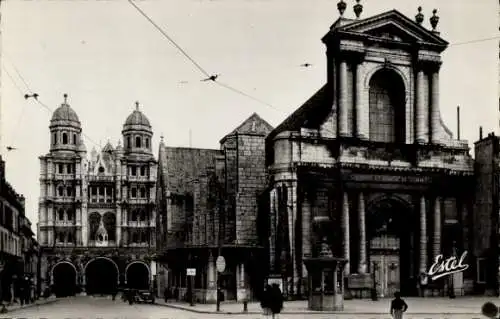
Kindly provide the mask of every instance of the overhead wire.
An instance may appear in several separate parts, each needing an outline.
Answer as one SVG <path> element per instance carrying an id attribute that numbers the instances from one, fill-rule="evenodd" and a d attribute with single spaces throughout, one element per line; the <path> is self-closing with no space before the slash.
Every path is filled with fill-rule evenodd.
<path id="1" fill-rule="evenodd" d="M 33 92 L 33 91 L 30 87 L 25 79 L 22 75 L 18 68 L 15 65 L 11 59 L 9 59 L 10 60 L 9 62 L 18 75 L 25 85 L 28 92 Z M 21 95 L 25 98 L 25 92 L 16 82 L 8 71 L 6 67 L 2 64 L 2 68 L 6 73 L 9 78 L 16 87 Z M 54 110 L 38 98 L 33 99 L 41 106 L 51 113 L 55 112 L 54 111 Z M 95 141 L 82 131 L 81 134 L 91 143 L 98 147 L 100 146 Z M 22 113 L 21 116 L 19 120 L 19 121 L 20 122 L 22 118 Z M 23 114 L 26 103 L 23 107 Z M 20 126 L 18 122 L 17 128 L 18 127 Z"/>
<path id="2" fill-rule="evenodd" d="M 279 109 L 266 102 L 265 102 L 260 99 L 256 98 L 251 95 L 233 87 L 227 84 L 219 82 L 216 78 L 218 76 L 211 75 L 203 68 L 181 47 L 151 18 L 138 6 L 131 0 L 127 1 L 145 18 L 169 41 L 203 74 L 205 76 L 213 82 L 218 84 L 218 85 L 231 91 L 238 94 L 251 99 L 259 103 L 275 109 L 279 111 Z"/>

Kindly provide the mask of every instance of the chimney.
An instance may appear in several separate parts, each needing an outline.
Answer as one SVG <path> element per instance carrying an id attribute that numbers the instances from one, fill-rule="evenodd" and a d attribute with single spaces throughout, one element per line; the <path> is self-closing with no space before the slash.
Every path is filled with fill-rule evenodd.
<path id="1" fill-rule="evenodd" d="M 483 138 L 483 130 L 481 125 L 479 128 L 479 140 L 482 140 Z"/>
<path id="2" fill-rule="evenodd" d="M 460 106 L 457 106 L 457 140 L 460 140 Z"/>

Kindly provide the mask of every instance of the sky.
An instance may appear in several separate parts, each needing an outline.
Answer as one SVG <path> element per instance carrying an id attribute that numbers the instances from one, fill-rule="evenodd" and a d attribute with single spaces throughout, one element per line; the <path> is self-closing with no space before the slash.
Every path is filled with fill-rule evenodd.
<path id="1" fill-rule="evenodd" d="M 9 0 L 1 2 L 1 29 L 2 33 L 0 107 L 1 154 L 6 162 L 6 178 L 26 199 L 26 213 L 36 229 L 39 192 L 40 156 L 48 153 L 50 112 L 42 104 L 53 110 L 63 102 L 63 93 L 69 94 L 68 102 L 80 117 L 88 151 L 109 141 L 115 146 L 120 137 L 123 123 L 139 101 L 141 109 L 150 120 L 154 132 L 153 147 L 156 156 L 161 135 L 168 146 L 189 146 L 203 148 L 219 148 L 219 140 L 255 112 L 275 127 L 318 90 L 326 81 L 326 64 L 325 47 L 321 40 L 338 16 L 337 1 L 329 0 L 135 0 L 136 4 L 153 20 L 208 74 L 219 74 L 220 81 L 253 97 L 252 99 L 211 82 L 201 82 L 206 76 L 140 14 L 127 0 Z M 440 74 L 440 106 L 444 122 L 456 134 L 456 106 L 461 106 L 461 138 L 469 140 L 470 146 L 478 139 L 480 125 L 485 133 L 498 131 L 498 98 L 499 94 L 498 39 L 475 41 L 498 36 L 498 0 L 466 0 L 442 1 L 436 0 L 364 0 L 362 18 L 395 9 L 413 19 L 420 4 L 425 16 L 424 27 L 430 28 L 429 18 L 436 7 L 440 18 L 438 29 L 451 46 L 442 54 L 443 62 Z M 24 100 L 24 93 L 38 93 L 41 105 L 32 99 Z M 355 1 L 346 0 L 348 7 L 344 16 L 355 17 L 352 8 Z M 6 146 L 17 147 L 14 151 L 6 152 Z M 300 67 L 304 63 L 313 64 L 308 68 Z"/>

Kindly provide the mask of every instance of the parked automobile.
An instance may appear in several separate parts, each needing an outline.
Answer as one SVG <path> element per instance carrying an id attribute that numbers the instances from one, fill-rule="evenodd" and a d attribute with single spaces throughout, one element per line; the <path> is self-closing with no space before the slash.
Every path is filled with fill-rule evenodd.
<path id="1" fill-rule="evenodd" d="M 155 299 L 154 295 L 151 291 L 147 290 L 135 290 L 134 294 L 134 301 L 137 303 L 143 303 L 147 302 L 153 304 L 155 303 Z"/>

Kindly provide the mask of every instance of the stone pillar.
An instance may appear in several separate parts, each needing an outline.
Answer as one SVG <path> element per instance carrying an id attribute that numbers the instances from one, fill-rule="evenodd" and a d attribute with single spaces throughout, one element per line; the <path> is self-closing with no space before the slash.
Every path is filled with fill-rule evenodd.
<path id="1" fill-rule="evenodd" d="M 363 80 L 361 72 L 362 62 L 359 62 L 355 68 L 355 96 L 355 101 L 356 123 L 356 137 L 362 139 L 367 139 L 369 136 L 369 125 L 368 127 L 369 120 L 369 116 L 370 115 L 366 116 L 368 111 L 367 106 L 363 106 Z"/>
<path id="2" fill-rule="evenodd" d="M 241 262 L 237 267 L 237 288 L 237 301 L 242 301 L 246 300 L 247 296 L 246 287 L 246 277 L 245 266 L 244 262 Z"/>
<path id="3" fill-rule="evenodd" d="M 427 272 L 427 233 L 426 210 L 426 201 L 423 195 L 420 199 L 420 268 L 420 272 Z"/>
<path id="4" fill-rule="evenodd" d="M 424 72 L 422 68 L 419 68 L 417 72 L 417 81 L 416 85 L 417 91 L 417 100 L 415 112 L 415 117 L 416 129 L 415 138 L 417 143 L 423 143 L 427 142 L 426 136 L 426 132 L 425 128 L 428 121 L 426 109 L 426 104 L 424 86 Z"/>
<path id="5" fill-rule="evenodd" d="M 342 215 L 342 225 L 344 253 L 344 258 L 348 261 L 345 266 L 344 270 L 344 274 L 348 275 L 350 272 L 350 261 L 349 263 L 350 257 L 350 239 L 349 216 L 349 205 L 348 196 L 347 192 L 344 192 L 343 195 L 342 206 L 343 204 Z"/>
<path id="6" fill-rule="evenodd" d="M 212 253 L 210 250 L 207 265 L 207 283 L 206 298 L 207 302 L 216 302 L 217 298 L 216 294 L 217 292 L 216 278 L 217 274 L 216 273 L 216 267 L 214 258 Z"/>
<path id="7" fill-rule="evenodd" d="M 440 120 L 439 99 L 439 66 L 437 66 L 431 76 L 431 86 L 432 84 L 431 91 L 431 115 L 430 119 L 431 123 L 431 129 L 430 136 L 431 134 L 432 143 L 435 144 L 439 143 L 439 137 L 438 133 L 439 133 Z"/>
<path id="8" fill-rule="evenodd" d="M 339 132 L 340 136 L 348 136 L 348 112 L 347 97 L 348 93 L 347 72 L 347 63 L 344 59 L 340 62 L 340 66 L 339 71 L 340 71 L 339 92 L 339 105 L 338 109 L 339 115 Z"/>
<path id="9" fill-rule="evenodd" d="M 359 200 L 358 206 L 359 220 L 359 234 L 360 238 L 359 249 L 359 257 L 360 255 L 359 262 L 358 273 L 362 274 L 366 273 L 367 266 L 366 245 L 366 233 L 365 214 L 365 210 L 364 195 L 360 191 L 358 200 Z"/>
<path id="10" fill-rule="evenodd" d="M 439 197 L 436 197 L 434 205 L 434 224 L 433 253 L 433 257 L 435 257 L 440 254 L 441 254 L 441 220 L 442 222 L 441 213 L 441 202 Z"/>
<path id="11" fill-rule="evenodd" d="M 120 246 L 121 244 L 122 223 L 122 210 L 120 206 L 119 205 L 116 211 L 117 213 L 116 222 L 117 220 L 116 235 L 115 233 L 116 241 L 116 246 Z"/>
<path id="12" fill-rule="evenodd" d="M 294 179 L 286 184 L 287 188 L 287 209 L 288 217 L 289 239 L 291 258 L 292 267 L 293 271 L 293 276 L 291 279 L 289 294 L 296 294 L 301 281 L 302 268 L 302 263 L 296 263 L 296 257 L 297 252 L 295 242 L 296 244 L 296 229 L 295 227 L 297 223 L 297 203 L 296 199 L 297 189 L 297 183 Z"/>

